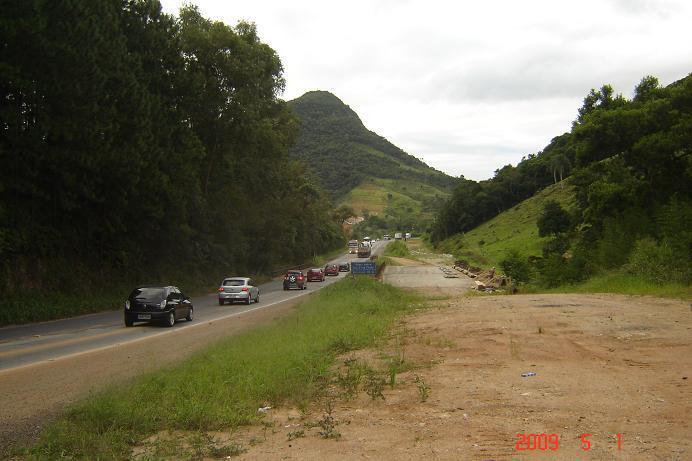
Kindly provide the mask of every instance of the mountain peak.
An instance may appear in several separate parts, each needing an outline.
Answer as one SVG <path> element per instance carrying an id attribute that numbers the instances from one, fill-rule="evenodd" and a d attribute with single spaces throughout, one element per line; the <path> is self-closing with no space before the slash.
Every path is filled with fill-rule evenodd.
<path id="1" fill-rule="evenodd" d="M 327 91 L 310 91 L 296 99 L 289 101 L 289 105 L 301 122 L 301 129 L 298 141 L 290 153 L 305 162 L 325 188 L 336 199 L 342 197 L 363 182 L 366 178 L 407 179 L 418 181 L 448 190 L 456 180 L 430 167 L 420 160 L 410 155 L 384 138 L 366 128 L 357 114 L 338 97 Z"/>

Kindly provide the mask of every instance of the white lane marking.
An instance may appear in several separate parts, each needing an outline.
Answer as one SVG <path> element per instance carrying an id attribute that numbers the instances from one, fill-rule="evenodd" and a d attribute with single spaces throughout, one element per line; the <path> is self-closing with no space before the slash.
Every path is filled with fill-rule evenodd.
<path id="1" fill-rule="evenodd" d="M 189 328 L 193 328 L 211 324 L 215 322 L 257 310 L 270 307 L 280 303 L 292 300 L 302 296 L 308 295 L 324 288 L 339 280 L 334 278 L 334 281 L 317 287 L 317 289 L 298 294 L 285 299 L 276 301 L 239 312 L 231 313 L 223 316 L 176 328 L 167 330 L 161 332 L 108 345 L 47 359 L 41 360 L 27 364 L 15 366 L 8 368 L 0 369 L 0 375 L 23 368 L 37 366 L 83 355 L 98 352 L 155 338 L 163 335 L 175 333 Z M 346 257 L 346 255 L 342 255 L 329 263 L 332 264 Z M 210 294 L 207 296 L 214 296 L 214 294 Z M 88 314 L 86 315 L 99 315 L 97 314 Z"/>
<path id="2" fill-rule="evenodd" d="M 175 329 L 170 329 L 157 333 L 96 348 L 64 355 L 49 359 L 46 359 L 31 363 L 3 369 L 0 370 L 0 375 L 8 372 L 17 371 L 18 369 L 41 365 L 96 352 L 116 348 L 120 346 L 133 344 L 162 336 L 179 332 L 191 328 L 205 326 L 222 320 L 258 310 L 266 308 L 304 296 L 316 291 L 309 291 L 311 292 L 301 293 L 288 298 L 276 301 L 239 312 L 231 313 L 220 317 L 216 317 L 210 320 L 205 320 L 200 322 L 182 326 Z"/>

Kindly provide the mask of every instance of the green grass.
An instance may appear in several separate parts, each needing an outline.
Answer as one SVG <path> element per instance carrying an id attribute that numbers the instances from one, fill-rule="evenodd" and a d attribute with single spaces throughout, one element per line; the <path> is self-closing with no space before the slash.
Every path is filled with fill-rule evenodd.
<path id="1" fill-rule="evenodd" d="M 369 278 L 358 277 L 345 279 L 322 290 L 300 306 L 296 312 L 271 324 L 231 338 L 198 354 L 180 365 L 145 375 L 127 384 L 116 385 L 73 406 L 59 419 L 45 429 L 38 443 L 19 456 L 31 459 L 130 459 L 133 447 L 149 436 L 167 430 L 204 431 L 229 429 L 258 421 L 257 408 L 268 403 L 273 406 L 280 404 L 305 405 L 319 393 L 327 379 L 335 357 L 348 351 L 368 346 L 385 334 L 397 317 L 413 308 L 418 299 L 413 295 Z"/>
<path id="2" fill-rule="evenodd" d="M 449 193 L 432 186 L 413 180 L 372 178 L 368 178 L 346 195 L 340 204 L 352 207 L 359 216 L 365 211 L 383 216 L 388 213 L 392 215 L 399 214 L 415 215 L 428 220 L 433 218 L 434 213 L 429 204 L 449 198 Z"/>
<path id="3" fill-rule="evenodd" d="M 676 283 L 659 283 L 648 280 L 642 277 L 622 272 L 613 272 L 613 273 L 597 275 L 580 284 L 572 285 L 566 285 L 550 289 L 540 288 L 533 285 L 522 287 L 520 292 L 541 293 L 610 293 L 634 295 L 646 295 L 658 297 L 664 297 L 685 299 L 692 300 L 692 286 Z"/>
<path id="4" fill-rule="evenodd" d="M 411 254 L 406 244 L 402 241 L 395 240 L 388 243 L 385 249 L 384 254 L 385 256 L 402 257 L 404 258 L 411 257 Z"/>
<path id="5" fill-rule="evenodd" d="M 510 250 L 516 250 L 523 256 L 540 256 L 542 252 L 542 247 L 547 238 L 539 238 L 536 222 L 546 202 L 550 200 L 554 200 L 561 204 L 564 208 L 571 211 L 576 206 L 572 187 L 564 180 L 563 184 L 552 185 L 539 192 L 534 196 L 526 200 L 466 233 L 457 235 L 445 240 L 438 245 L 438 249 L 443 252 L 452 254 L 458 259 L 467 260 L 470 264 L 482 267 L 499 267 L 500 262 Z"/>

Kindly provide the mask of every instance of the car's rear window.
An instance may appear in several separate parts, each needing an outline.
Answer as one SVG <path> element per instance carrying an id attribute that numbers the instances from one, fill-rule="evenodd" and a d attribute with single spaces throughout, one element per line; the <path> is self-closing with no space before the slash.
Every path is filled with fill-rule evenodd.
<path id="1" fill-rule="evenodd" d="M 243 286 L 245 283 L 245 281 L 241 279 L 231 279 L 227 280 L 224 280 L 223 285 L 224 286 Z"/>
<path id="2" fill-rule="evenodd" d="M 156 287 L 152 288 L 140 288 L 136 289 L 131 293 L 130 297 L 137 299 L 146 300 L 160 300 L 164 298 L 164 288 Z"/>

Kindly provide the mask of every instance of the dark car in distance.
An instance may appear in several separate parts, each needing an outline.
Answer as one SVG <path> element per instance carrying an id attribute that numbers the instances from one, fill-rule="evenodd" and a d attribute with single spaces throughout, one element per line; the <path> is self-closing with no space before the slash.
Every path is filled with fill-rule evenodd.
<path id="1" fill-rule="evenodd" d="M 283 286 L 283 290 L 289 290 L 293 288 L 302 289 L 307 289 L 306 284 L 307 280 L 305 276 L 302 271 L 296 270 L 288 270 L 284 277 Z"/>
<path id="2" fill-rule="evenodd" d="M 171 328 L 176 321 L 183 318 L 189 321 L 193 320 L 194 307 L 189 298 L 184 295 L 176 286 L 146 286 L 135 288 L 129 295 L 124 307 L 124 321 L 126 327 L 130 327 L 136 322 L 161 322 Z"/>
<path id="3" fill-rule="evenodd" d="M 320 268 L 313 268 L 308 270 L 307 275 L 307 280 L 308 282 L 312 282 L 316 281 L 318 282 L 322 282 L 325 280 L 325 276 L 324 271 Z"/>
<path id="4" fill-rule="evenodd" d="M 338 268 L 339 272 L 350 272 L 350 263 L 348 262 L 341 262 L 338 264 Z"/>
<path id="5" fill-rule="evenodd" d="M 332 276 L 338 276 L 339 274 L 339 269 L 337 265 L 335 264 L 327 264 L 325 267 L 324 271 L 325 275 Z"/>

